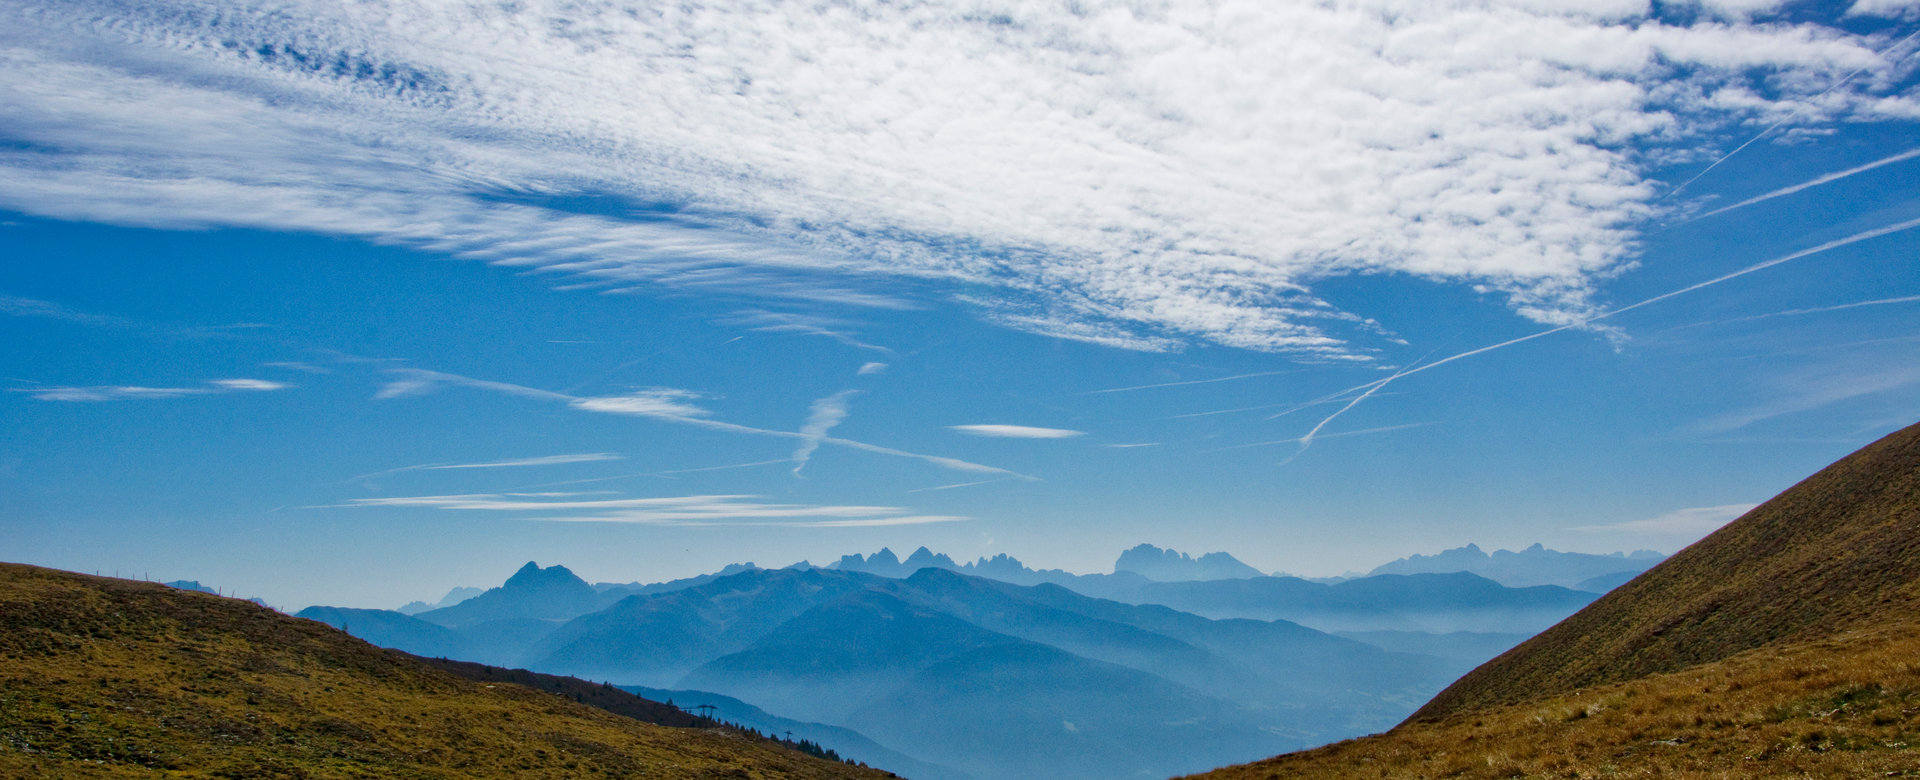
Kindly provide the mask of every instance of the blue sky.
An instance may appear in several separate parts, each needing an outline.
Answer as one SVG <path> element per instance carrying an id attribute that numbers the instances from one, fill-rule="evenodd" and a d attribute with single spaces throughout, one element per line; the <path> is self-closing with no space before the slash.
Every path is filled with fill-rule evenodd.
<path id="1" fill-rule="evenodd" d="M 1851 450 L 1920 417 L 1920 83 L 1914 2 L 1529 3 L 945 2 L 772 6 L 741 3 L 390 3 L 18 2 L 0 11 L 0 341 L 0 560 L 217 584 L 283 605 L 385 606 L 500 580 L 525 560 L 566 564 L 591 580 L 663 580 L 750 560 L 766 566 L 923 544 L 963 559 L 1005 552 L 1037 566 L 1101 572 L 1134 543 L 1232 553 L 1260 568 L 1323 576 L 1453 546 L 1672 551 Z"/>

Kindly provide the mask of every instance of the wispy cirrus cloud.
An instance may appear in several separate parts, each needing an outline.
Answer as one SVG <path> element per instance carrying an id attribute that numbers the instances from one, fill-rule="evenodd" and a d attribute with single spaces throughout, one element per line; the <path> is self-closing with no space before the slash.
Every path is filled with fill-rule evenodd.
<path id="1" fill-rule="evenodd" d="M 154 387 L 121 385 L 12 388 L 11 392 L 22 392 L 37 400 L 71 402 L 98 402 L 132 400 L 147 400 L 186 397 L 274 391 L 294 388 L 291 384 L 251 378 L 209 380 L 204 386 L 172 387 Z"/>
<path id="2" fill-rule="evenodd" d="M 811 407 L 809 416 L 800 431 L 804 439 L 793 455 L 794 467 L 791 472 L 798 477 L 826 436 L 827 432 L 844 420 L 849 414 L 848 401 L 857 391 L 847 390 L 815 401 Z"/>
<path id="3" fill-rule="evenodd" d="M 1755 508 L 1757 504 L 1746 503 L 1704 507 L 1683 508 L 1654 517 L 1608 524 L 1576 526 L 1568 530 L 1584 533 L 1625 533 L 1682 537 L 1696 539 L 1711 533 Z"/>
<path id="4" fill-rule="evenodd" d="M 1725 131 L 1748 124 L 1915 120 L 1920 110 L 1899 69 L 1913 45 L 1775 13 L 1773 4 L 1714 3 L 1693 22 L 1625 3 L 1342 3 L 927 2 L 850 8 L 696 0 L 661 9 L 630 2 L 291 2 L 213 7 L 187 0 L 12 3 L 0 12 L 0 206 L 56 217 L 163 226 L 237 225 L 353 236 L 541 271 L 561 285 L 612 293 L 646 289 L 714 289 L 869 306 L 899 305 L 898 281 L 978 303 L 981 317 L 1015 328 L 1131 349 L 1174 349 L 1197 341 L 1331 359 L 1366 359 L 1367 312 L 1344 312 L 1313 293 L 1322 279 L 1386 272 L 1483 287 L 1528 319 L 1554 325 L 1590 319 L 1596 284 L 1632 261 L 1638 225 L 1659 209 L 1648 169 L 1717 154 Z M 596 199 L 617 208 L 568 210 L 567 197 Z"/>
<path id="5" fill-rule="evenodd" d="M 862 341 L 851 333 L 848 323 L 836 319 L 786 312 L 756 311 L 738 312 L 721 322 L 725 324 L 746 327 L 754 332 L 773 333 L 784 333 L 822 337 L 856 348 L 887 353 L 892 353 L 891 349 Z"/>
<path id="6" fill-rule="evenodd" d="M 614 453 L 602 452 L 554 455 L 526 458 L 508 459 L 469 463 L 426 465 L 418 468 L 433 470 L 456 469 L 482 469 L 536 467 L 622 460 L 624 456 Z"/>
<path id="7" fill-rule="evenodd" d="M 961 516 L 913 514 L 909 509 L 887 506 L 764 503 L 750 495 L 704 495 L 642 498 L 583 499 L 574 493 L 504 493 L 496 494 L 467 494 L 355 499 L 341 506 L 363 508 L 426 508 L 452 510 L 527 513 L 547 513 L 527 519 L 550 522 L 614 523 L 679 527 L 765 527 L 814 528 L 876 527 L 956 522 L 969 519 Z"/>
<path id="8" fill-rule="evenodd" d="M 1049 439 L 1060 439 L 1082 436 L 1084 432 L 1075 430 L 1017 425 L 997 424 L 968 424 L 948 426 L 950 430 L 972 436 L 996 438 Z"/>
<path id="9" fill-rule="evenodd" d="M 919 453 L 826 435 L 824 430 L 817 433 L 768 429 L 712 419 L 710 411 L 692 403 L 701 394 L 677 388 L 648 388 L 623 395 L 581 397 L 513 384 L 415 368 L 388 368 L 385 372 L 401 378 L 387 384 L 375 397 L 379 399 L 393 399 L 424 394 L 445 386 L 468 387 L 537 400 L 559 402 L 580 411 L 641 417 L 724 432 L 834 445 L 872 453 L 917 460 L 953 470 L 1004 475 L 1021 479 L 1032 477 L 1001 468 L 949 457 Z"/>

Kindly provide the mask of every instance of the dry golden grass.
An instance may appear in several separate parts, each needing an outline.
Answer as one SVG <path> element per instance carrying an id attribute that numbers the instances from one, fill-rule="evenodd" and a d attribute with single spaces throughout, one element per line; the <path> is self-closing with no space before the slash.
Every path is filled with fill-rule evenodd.
<path id="1" fill-rule="evenodd" d="M 1909 615 L 1901 619 L 1812 642 L 1751 650 L 1722 661 L 1627 682 L 1592 687 L 1524 703 L 1459 713 L 1437 721 L 1409 722 L 1389 732 L 1218 771 L 1206 776 L 1226 780 L 1242 778 L 1829 778 L 1920 777 L 1920 632 Z"/>
<path id="2" fill-rule="evenodd" d="M 1393 731 L 1212 773 L 1214 777 L 1461 778 L 1579 778 L 1920 777 L 1920 428 L 1919 424 L 1890 435 L 1834 464 L 1536 637 L 1467 674 Z"/>
<path id="3" fill-rule="evenodd" d="M 1776 642 L 1815 639 L 1890 613 L 1920 614 L 1920 424 L 1883 438 L 1817 473 L 1534 638 L 1467 674 L 1414 715 L 1421 719 L 1689 667 Z"/>
<path id="4" fill-rule="evenodd" d="M 465 681 L 311 621 L 292 618 L 241 601 L 140 583 L 0 563 L 0 777 L 409 778 L 529 777 L 794 778 L 887 777 L 886 773 L 820 760 L 727 732 L 670 728 L 641 723 L 522 686 Z"/>

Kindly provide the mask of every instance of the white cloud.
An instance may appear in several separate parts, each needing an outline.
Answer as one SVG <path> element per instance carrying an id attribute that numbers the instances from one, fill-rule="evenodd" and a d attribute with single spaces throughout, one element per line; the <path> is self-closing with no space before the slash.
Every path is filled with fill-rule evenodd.
<path id="1" fill-rule="evenodd" d="M 827 433 L 845 419 L 849 413 L 848 401 L 857 391 L 848 390 L 815 401 L 811 408 L 809 417 L 799 432 L 805 438 L 793 454 L 794 467 L 792 473 L 798 476 L 825 438 Z"/>
<path id="2" fill-rule="evenodd" d="M 578 398 L 570 400 L 570 405 L 577 409 L 606 413 L 678 419 L 706 417 L 710 412 L 688 402 L 698 398 L 698 394 L 682 390 L 658 388 L 645 390 L 622 396 Z"/>
<path id="3" fill-rule="evenodd" d="M 423 469 L 435 470 L 446 469 L 472 469 L 532 467 L 618 460 L 624 459 L 618 453 L 591 453 L 567 454 L 460 464 L 429 465 L 417 467 Z"/>
<path id="4" fill-rule="evenodd" d="M 990 424 L 950 425 L 949 429 L 972 436 L 1000 438 L 1049 439 L 1069 438 L 1084 435 L 1083 431 L 1015 425 Z"/>
<path id="5" fill-rule="evenodd" d="M 918 460 L 957 471 L 1000 474 L 1022 479 L 1033 478 L 1009 470 L 948 457 L 917 453 L 843 438 L 761 428 L 712 419 L 709 411 L 689 402 L 702 396 L 698 393 L 674 388 L 652 388 L 622 396 L 580 397 L 513 384 L 415 368 L 386 369 L 387 373 L 406 377 L 384 387 L 375 398 L 393 398 L 430 392 L 442 385 L 461 386 L 543 401 L 555 401 L 583 411 L 644 417 L 729 433 L 800 440 L 816 439 L 820 443 L 891 456 Z"/>
<path id="6" fill-rule="evenodd" d="M 212 380 L 208 383 L 220 389 L 236 391 L 270 391 L 288 389 L 291 385 L 275 381 L 246 378 Z"/>
<path id="7" fill-rule="evenodd" d="M 161 226 L 234 225 L 348 235 L 551 272 L 559 284 L 603 291 L 712 287 L 857 305 L 902 306 L 895 281 L 931 280 L 970 293 L 989 320 L 1035 332 L 1135 349 L 1172 349 L 1197 341 L 1339 359 L 1367 356 L 1365 312 L 1343 312 L 1312 293 L 1323 278 L 1395 272 L 1497 290 L 1522 317 L 1560 325 L 1592 314 L 1594 282 L 1624 268 L 1657 189 L 1643 173 L 1678 156 L 1713 153 L 1723 130 L 1745 123 L 1920 119 L 1920 103 L 1885 78 L 1911 49 L 1809 23 L 1746 20 L 1778 4 L 1764 0 L 1705 0 L 1701 6 L 1726 20 L 1679 27 L 1649 19 L 1645 2 L 1360 2 L 1337 4 L 1091 0 L 1064 5 L 978 0 L 861 6 L 698 1 L 644 7 L 631 2 L 289 2 L 212 8 L 188 0 L 62 0 L 0 9 L 0 207 L 62 218 Z M 669 204 L 637 218 L 567 213 L 548 198 L 583 193 L 634 203 Z M 1861 0 L 1853 12 L 1897 16 L 1910 4 Z"/>
<path id="8" fill-rule="evenodd" d="M 1850 16 L 1870 16 L 1903 19 L 1913 19 L 1920 18 L 1920 0 L 1856 0 L 1850 7 L 1847 13 Z"/>
<path id="9" fill-rule="evenodd" d="M 432 509 L 561 513 L 528 518 L 537 521 L 611 523 L 682 527 L 772 527 L 805 528 L 872 527 L 955 522 L 969 519 L 959 516 L 913 514 L 907 509 L 885 506 L 783 504 L 762 503 L 749 495 L 704 495 L 669 497 L 581 500 L 568 493 L 501 493 L 354 499 L 344 507 L 434 508 Z"/>
<path id="10" fill-rule="evenodd" d="M 866 362 L 857 371 L 857 375 L 874 375 L 884 373 L 888 367 L 888 364 L 879 362 Z"/>
<path id="11" fill-rule="evenodd" d="M 1755 508 L 1758 504 L 1734 504 L 1680 509 L 1655 517 L 1610 524 L 1573 527 L 1569 530 L 1587 533 L 1629 533 L 1697 539 L 1711 533 Z"/>
<path id="12" fill-rule="evenodd" d="M 96 402 L 126 400 L 143 400 L 226 394 L 244 392 L 259 392 L 291 389 L 293 385 L 265 380 L 243 378 L 211 380 L 203 387 L 88 386 L 74 386 L 27 388 L 14 388 L 12 392 L 24 392 L 38 400 L 74 402 Z"/>

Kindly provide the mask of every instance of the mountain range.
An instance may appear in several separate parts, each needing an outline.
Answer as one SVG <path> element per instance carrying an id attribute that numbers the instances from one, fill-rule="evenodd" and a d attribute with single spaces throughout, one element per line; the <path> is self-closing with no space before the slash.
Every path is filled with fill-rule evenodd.
<path id="1" fill-rule="evenodd" d="M 841 730 L 820 740 L 851 737 L 879 765 L 955 778 L 1157 776 L 1213 766 L 1380 729 L 1405 716 L 1448 681 L 1590 602 L 1597 594 L 1556 586 L 1512 588 L 1470 573 L 1381 575 L 1331 583 L 1262 574 L 1222 552 L 1198 557 L 1143 544 L 1122 553 L 1112 575 L 1031 569 L 1005 554 L 964 564 L 921 547 L 903 560 L 888 550 L 774 570 L 741 563 L 708 575 L 655 584 L 588 583 L 564 567 L 527 563 L 501 585 L 447 606 L 418 612 L 312 607 L 300 613 L 381 645 L 419 654 L 584 677 L 655 690 L 701 691 L 738 700 L 767 717 Z M 983 721 L 964 733 L 950 727 L 954 719 Z"/>
<path id="2" fill-rule="evenodd" d="M 1414 555 L 1376 567 L 1368 575 L 1470 572 L 1511 587 L 1553 585 L 1602 593 L 1659 563 L 1666 556 L 1649 550 L 1601 555 L 1554 551 L 1537 543 L 1518 552 L 1501 549 L 1489 554 L 1472 544 L 1431 555 Z"/>
<path id="3" fill-rule="evenodd" d="M 779 717 L 842 728 L 913 761 L 980 778 L 1029 776 L 1035 772 L 1064 777 L 1165 776 L 1374 730 L 1398 720 L 1501 642 L 1455 642 L 1446 653 L 1420 653 L 1416 631 L 1463 615 L 1575 609 L 1593 596 L 1563 589 L 1513 590 L 1471 575 L 1391 577 L 1332 586 L 1279 577 L 1157 583 L 1133 573 L 1124 577 L 1134 588 L 1219 586 L 1275 581 L 1299 590 L 1288 603 L 1321 616 L 1348 615 L 1344 625 L 1403 630 L 1393 650 L 1278 619 L 1212 618 L 1157 605 L 1095 598 L 1056 584 L 1020 585 L 965 573 L 967 566 L 926 566 L 897 578 L 852 569 L 873 566 L 894 574 L 908 563 L 879 554 L 843 567 L 733 568 L 732 572 L 649 586 L 591 586 L 562 566 L 525 565 L 501 586 L 459 604 L 410 616 L 394 611 L 314 607 L 300 612 L 380 644 L 427 656 L 455 658 L 666 690 L 699 690 L 736 698 Z M 955 719 L 980 722 L 964 733 L 950 728 Z M 909 562 L 944 558 L 918 550 Z M 1406 602 L 1390 609 L 1368 599 Z"/>
<path id="4" fill-rule="evenodd" d="M 1328 777 L 1911 777 L 1920 759 L 1920 587 L 1920 424 L 1889 435 L 1824 469 L 1555 625 L 1461 678 L 1390 732 L 1214 772 L 1217 778 Z"/>

